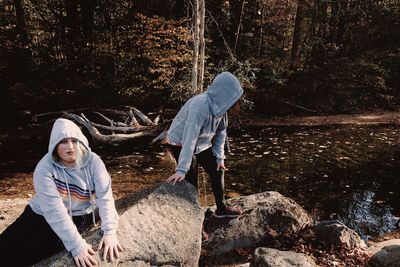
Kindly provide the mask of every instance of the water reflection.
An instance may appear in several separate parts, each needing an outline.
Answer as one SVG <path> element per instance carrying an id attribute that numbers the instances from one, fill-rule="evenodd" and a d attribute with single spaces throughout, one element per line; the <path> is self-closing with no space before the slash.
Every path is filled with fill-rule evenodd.
<path id="1" fill-rule="evenodd" d="M 378 234 L 382 234 L 396 230 L 397 228 L 398 219 L 392 213 L 392 208 L 381 201 L 376 201 L 376 193 L 369 191 L 357 193 L 352 194 L 352 197 L 344 200 L 341 208 L 345 212 L 338 218 L 349 227 L 361 234 L 362 239 L 368 239 Z"/>
<path id="2" fill-rule="evenodd" d="M 365 238 L 395 229 L 395 217 L 400 215 L 400 196 L 399 165 L 394 158 L 399 131 L 394 127 L 341 127 L 309 128 L 281 128 L 254 129 L 233 133 L 230 142 L 233 153 L 228 159 L 229 170 L 226 174 L 226 181 L 228 189 L 244 194 L 252 194 L 263 191 L 274 190 L 293 198 L 310 212 L 316 220 L 335 219 L 339 218 L 355 229 Z M 364 220 L 359 219 L 363 216 Z"/>
<path id="3" fill-rule="evenodd" d="M 396 217 L 400 217 L 400 165 L 395 157 L 397 149 L 396 145 L 400 131 L 395 127 L 353 127 L 283 128 L 246 129 L 231 134 L 230 141 L 232 152 L 226 163 L 229 170 L 225 175 L 227 192 L 245 195 L 271 190 L 277 191 L 292 198 L 308 210 L 316 220 L 339 219 L 354 229 L 365 238 L 394 230 Z M 39 140 L 5 144 L 0 147 L 0 180 L 3 173 L 10 172 L 32 171 L 37 162 L 47 150 L 47 139 L 43 138 Z M 120 157 L 143 155 L 143 162 L 140 168 L 146 173 L 158 168 L 155 157 L 161 148 L 149 148 L 145 146 L 131 145 L 127 144 L 112 148 L 92 142 L 95 151 L 107 161 L 107 168 L 121 168 Z M 204 203 L 213 204 L 211 198 L 211 185 L 202 173 L 200 189 Z M 132 168 L 137 168 L 136 162 L 132 162 Z M 203 177 L 207 184 L 203 187 Z"/>

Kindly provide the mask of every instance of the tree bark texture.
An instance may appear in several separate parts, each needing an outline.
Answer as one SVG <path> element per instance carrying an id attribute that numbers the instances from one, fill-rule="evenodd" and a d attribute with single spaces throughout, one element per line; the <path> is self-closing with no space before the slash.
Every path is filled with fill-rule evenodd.
<path id="1" fill-rule="evenodd" d="M 197 91 L 198 81 L 198 72 L 199 52 L 199 28 L 200 24 L 199 19 L 200 15 L 199 4 L 199 0 L 194 0 L 193 17 L 193 54 L 192 75 L 192 91 L 194 95 Z"/>
<path id="2" fill-rule="evenodd" d="M 306 9 L 306 1 L 304 0 L 298 0 L 294 29 L 293 36 L 291 54 L 290 59 L 292 68 L 293 67 L 297 65 L 299 58 L 300 43 L 301 43 L 303 28 L 303 22 Z"/>
<path id="3" fill-rule="evenodd" d="M 17 30 L 18 32 L 21 37 L 21 42 L 22 40 L 23 45 L 27 45 L 29 42 L 29 37 L 25 20 L 25 12 L 21 0 L 14 0 L 14 5 L 16 13 L 17 21 L 17 26 L 16 24 Z"/>
<path id="4" fill-rule="evenodd" d="M 201 94 L 203 91 L 204 69 L 205 61 L 205 39 L 204 35 L 205 21 L 205 0 L 199 0 L 200 7 L 199 12 L 200 21 L 199 22 L 199 59 L 198 80 L 198 88 Z"/>

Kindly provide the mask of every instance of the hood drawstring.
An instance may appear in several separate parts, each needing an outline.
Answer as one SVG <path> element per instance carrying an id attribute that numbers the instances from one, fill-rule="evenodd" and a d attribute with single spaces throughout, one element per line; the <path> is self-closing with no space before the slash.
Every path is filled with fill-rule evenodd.
<path id="1" fill-rule="evenodd" d="M 72 216 L 72 202 L 70 190 L 68 181 L 67 176 L 67 174 L 64 168 L 62 168 L 62 169 L 64 173 L 64 177 L 66 184 L 67 190 L 69 201 L 69 214 L 72 220 L 73 217 Z"/>
<path id="2" fill-rule="evenodd" d="M 92 209 L 92 215 L 93 225 L 96 226 L 95 215 L 96 205 L 95 200 L 92 193 L 91 185 L 88 173 L 86 169 L 84 169 L 84 174 L 86 177 L 86 181 L 88 185 L 89 195 L 91 205 Z M 68 211 L 71 218 L 72 219 L 73 218 L 72 211 L 72 202 L 70 190 L 68 181 L 67 176 L 66 170 L 63 167 L 62 169 L 64 173 L 64 179 L 66 183 L 67 190 L 69 202 L 69 207 Z"/>
<path id="3" fill-rule="evenodd" d="M 96 205 L 95 201 L 95 197 L 92 197 L 91 183 L 89 177 L 89 175 L 86 168 L 84 170 L 89 191 L 90 201 L 92 209 L 92 215 L 93 225 L 96 226 L 95 215 Z"/>

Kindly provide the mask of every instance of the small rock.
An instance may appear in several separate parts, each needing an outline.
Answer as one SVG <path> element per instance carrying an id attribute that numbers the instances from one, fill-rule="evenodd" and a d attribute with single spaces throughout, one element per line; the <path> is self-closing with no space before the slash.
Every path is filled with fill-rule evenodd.
<path id="1" fill-rule="evenodd" d="M 400 239 L 395 239 L 391 240 L 378 243 L 368 248 L 368 254 L 371 256 L 366 266 L 369 267 L 400 267 Z"/>
<path id="2" fill-rule="evenodd" d="M 331 221 L 324 221 L 316 225 L 315 228 L 317 239 L 320 243 L 325 244 L 329 247 L 332 246 L 345 246 L 352 249 L 357 248 L 365 249 L 367 247 L 365 243 L 356 232 L 346 226 L 342 223 L 336 220 Z"/>
<path id="3" fill-rule="evenodd" d="M 280 251 L 275 249 L 262 247 L 256 249 L 251 263 L 250 262 L 250 267 L 309 267 L 313 267 L 317 266 L 313 260 L 309 256 L 299 253 L 288 251 Z"/>

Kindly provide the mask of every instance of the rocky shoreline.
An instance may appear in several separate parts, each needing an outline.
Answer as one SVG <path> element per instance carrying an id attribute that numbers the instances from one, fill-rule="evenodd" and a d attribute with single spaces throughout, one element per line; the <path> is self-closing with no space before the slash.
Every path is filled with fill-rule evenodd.
<path id="1" fill-rule="evenodd" d="M 204 210 L 199 206 L 196 189 L 185 182 L 175 186 L 163 183 L 140 191 L 118 201 L 117 204 L 120 215 L 120 227 L 118 233 L 120 239 L 125 248 L 123 256 L 115 263 L 100 262 L 99 266 L 270 266 L 348 266 L 391 267 L 400 266 L 400 239 L 389 240 L 367 246 L 358 234 L 338 221 L 315 222 L 308 212 L 291 199 L 272 191 L 229 199 L 228 203 L 241 207 L 244 213 L 235 219 L 217 219 L 212 215 L 214 206 Z M 0 200 L 0 232 L 20 214 L 29 199 Z M 73 266 L 72 258 L 64 252 L 36 265 L 39 266 Z M 100 229 L 94 229 L 85 236 L 90 243 L 96 244 L 100 237 Z M 209 236 L 208 242 L 201 242 L 201 230 L 203 225 Z"/>

